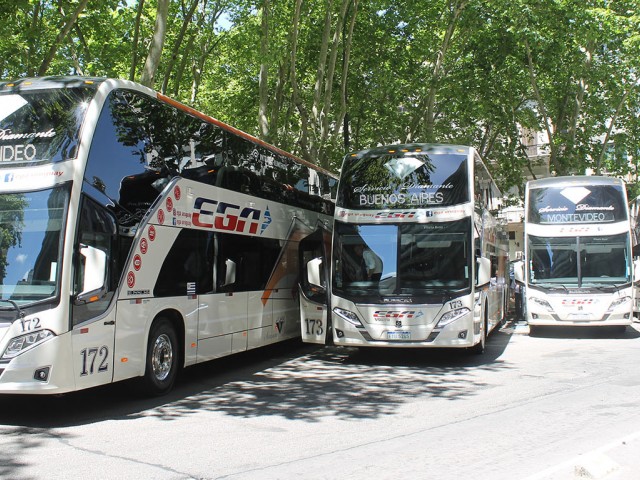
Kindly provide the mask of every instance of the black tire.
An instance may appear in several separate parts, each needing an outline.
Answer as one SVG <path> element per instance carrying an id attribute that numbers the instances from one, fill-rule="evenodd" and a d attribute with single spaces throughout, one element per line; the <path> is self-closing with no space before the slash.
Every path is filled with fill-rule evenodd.
<path id="1" fill-rule="evenodd" d="M 481 327 L 482 331 L 481 340 L 477 344 L 469 348 L 473 354 L 480 355 L 484 354 L 486 345 L 488 326 L 487 310 L 485 305 L 485 309 L 484 320 Z"/>
<path id="2" fill-rule="evenodd" d="M 166 318 L 159 318 L 153 324 L 150 331 L 147 349 L 145 373 L 142 381 L 143 391 L 148 395 L 155 396 L 164 395 L 170 391 L 176 379 L 178 371 L 180 354 L 177 335 L 174 327 L 170 321 Z"/>

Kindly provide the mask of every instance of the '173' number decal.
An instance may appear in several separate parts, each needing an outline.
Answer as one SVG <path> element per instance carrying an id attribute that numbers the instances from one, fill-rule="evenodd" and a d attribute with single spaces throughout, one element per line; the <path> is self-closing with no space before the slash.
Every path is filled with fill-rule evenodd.
<path id="1" fill-rule="evenodd" d="M 109 350 L 107 346 L 103 346 L 99 347 L 95 347 L 84 349 L 80 352 L 82 359 L 82 366 L 80 375 L 84 376 L 98 372 L 102 372 L 107 371 L 109 366 L 107 360 L 108 360 Z M 97 362 L 97 371 L 96 368 L 96 360 Z"/>
<path id="2" fill-rule="evenodd" d="M 324 334 L 323 320 L 319 319 L 305 319 L 306 327 L 306 334 L 311 335 L 320 336 Z"/>

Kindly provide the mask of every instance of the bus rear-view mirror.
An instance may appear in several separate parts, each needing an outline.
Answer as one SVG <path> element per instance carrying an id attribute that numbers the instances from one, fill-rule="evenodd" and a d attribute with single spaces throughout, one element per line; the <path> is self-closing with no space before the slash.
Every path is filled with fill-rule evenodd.
<path id="1" fill-rule="evenodd" d="M 236 263 L 230 259 L 226 259 L 225 262 L 225 281 L 223 286 L 233 285 L 236 281 Z"/>
<path id="2" fill-rule="evenodd" d="M 311 285 L 317 288 L 323 288 L 321 276 L 322 258 L 318 257 L 311 260 L 307 264 L 307 282 Z"/>
<path id="3" fill-rule="evenodd" d="M 80 292 L 77 297 L 77 303 L 88 303 L 96 300 L 102 297 L 106 288 L 107 266 L 107 255 L 104 251 L 88 245 L 81 245 L 80 250 L 80 254 L 82 258 L 82 264 L 84 265 L 82 279 L 82 285 L 79 286 Z"/>
<path id="4" fill-rule="evenodd" d="M 477 262 L 477 280 L 476 284 L 480 287 L 489 283 L 491 278 L 491 263 L 490 259 L 483 257 L 478 257 Z"/>
<path id="5" fill-rule="evenodd" d="M 518 261 L 513 263 L 513 267 L 514 277 L 515 282 L 522 284 L 524 283 L 524 262 L 522 261 Z"/>

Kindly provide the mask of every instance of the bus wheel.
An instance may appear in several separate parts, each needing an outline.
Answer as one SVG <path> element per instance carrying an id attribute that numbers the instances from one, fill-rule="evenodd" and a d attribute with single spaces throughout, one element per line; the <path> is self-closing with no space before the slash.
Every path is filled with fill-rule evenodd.
<path id="1" fill-rule="evenodd" d="M 162 395 L 168 392 L 172 387 L 177 376 L 179 355 L 177 335 L 173 326 L 169 320 L 165 318 L 159 318 L 151 327 L 147 349 L 145 374 L 143 378 L 144 389 L 147 394 L 154 395 Z"/>
<path id="2" fill-rule="evenodd" d="M 481 332 L 481 340 L 475 345 L 471 349 L 472 353 L 479 355 L 484 354 L 485 350 L 486 342 L 488 334 L 488 312 L 487 307 L 485 304 L 484 315 L 484 320 L 481 327 L 482 331 Z"/>

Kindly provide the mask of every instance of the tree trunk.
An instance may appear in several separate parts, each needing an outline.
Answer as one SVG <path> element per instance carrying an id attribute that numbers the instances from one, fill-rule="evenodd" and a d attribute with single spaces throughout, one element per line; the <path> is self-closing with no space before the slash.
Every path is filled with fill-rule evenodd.
<path id="1" fill-rule="evenodd" d="M 628 97 L 634 88 L 638 84 L 632 84 L 624 93 L 620 101 L 617 106 L 616 110 L 614 114 L 611 118 L 605 137 L 603 140 L 602 148 L 598 159 L 596 163 L 595 170 L 596 175 L 600 175 L 603 161 L 605 154 L 607 150 L 607 145 L 614 125 Z"/>
<path id="2" fill-rule="evenodd" d="M 300 116 L 300 136 L 298 142 L 302 157 L 312 160 L 310 155 L 309 146 L 309 131 L 310 119 L 304 103 L 300 95 L 296 72 L 296 62 L 298 38 L 301 10 L 301 6 L 302 0 L 296 0 L 294 15 L 292 26 L 290 46 L 291 50 L 290 63 L 290 79 L 292 94 L 292 102 L 295 106 Z"/>
<path id="3" fill-rule="evenodd" d="M 332 95 L 335 73 L 340 41 L 342 34 L 347 8 L 351 0 L 343 0 L 337 22 L 332 39 L 329 60 L 326 70 L 326 75 L 324 80 L 323 99 L 323 104 L 320 116 L 319 129 L 319 136 L 316 149 L 317 153 L 316 162 L 327 170 L 329 166 L 329 161 L 325 153 L 329 130 L 330 113 L 332 104 Z"/>
<path id="4" fill-rule="evenodd" d="M 139 0 L 136 15 L 134 26 L 134 33 L 132 49 L 132 57 L 129 76 L 129 80 L 134 81 L 135 79 L 137 65 L 138 59 L 137 53 L 139 40 L 140 28 L 140 21 L 142 14 L 144 3 L 145 0 Z"/>
<path id="5" fill-rule="evenodd" d="M 537 84 L 537 80 L 534 67 L 531 49 L 528 40 L 524 40 L 527 58 L 527 62 L 531 84 L 540 114 L 543 120 L 545 130 L 548 136 L 550 152 L 549 167 L 557 171 L 559 166 L 557 163 L 557 149 L 554 143 L 554 133 L 551 127 L 545 106 Z"/>
<path id="6" fill-rule="evenodd" d="M 162 52 L 166 35 L 166 30 L 169 4 L 169 0 L 158 0 L 158 5 L 153 37 L 150 46 L 148 55 L 144 67 L 141 78 L 140 83 L 148 87 L 153 88 L 154 83 Z"/>
<path id="7" fill-rule="evenodd" d="M 29 29 L 29 34 L 28 38 L 30 39 L 27 55 L 27 62 L 26 68 L 27 76 L 31 77 L 35 75 L 36 73 L 35 65 L 33 63 L 33 59 L 37 50 L 37 43 L 36 41 L 38 28 L 38 24 L 40 21 L 41 5 L 41 1 L 37 1 L 33 9 L 33 17 Z"/>
<path id="8" fill-rule="evenodd" d="M 193 0 L 189 10 L 185 13 L 181 28 L 172 49 L 171 55 L 168 62 L 166 70 L 164 73 L 164 77 L 161 89 L 162 93 L 166 93 L 168 86 L 169 80 L 180 52 L 186 32 L 192 20 L 194 14 L 200 0 Z M 187 52 L 190 50 L 184 50 Z"/>
<path id="9" fill-rule="evenodd" d="M 357 16 L 358 0 L 353 0 L 353 12 L 350 20 L 348 32 L 343 35 L 343 59 L 341 85 L 340 108 L 335 125 L 335 135 L 337 136 L 341 127 L 343 128 L 344 148 L 348 151 L 349 139 L 349 120 L 347 114 L 347 110 L 348 94 L 347 90 L 348 80 L 348 70 L 350 59 L 351 48 L 353 39 L 353 33 Z"/>
<path id="10" fill-rule="evenodd" d="M 81 0 L 75 10 L 68 19 L 65 20 L 61 29 L 58 35 L 49 49 L 38 71 L 38 76 L 44 76 L 54 58 L 61 43 L 67 36 L 77 21 L 78 18 L 85 9 L 89 0 Z"/>
<path id="11" fill-rule="evenodd" d="M 436 55 L 436 60 L 431 75 L 430 85 L 427 93 L 420 102 L 416 113 L 411 122 L 405 141 L 412 142 L 416 138 L 419 127 L 424 118 L 426 130 L 425 141 L 429 142 L 433 140 L 433 133 L 435 125 L 435 100 L 442 74 L 442 69 L 446 55 L 456 28 L 459 17 L 466 6 L 469 0 L 459 0 L 454 3 L 450 18 L 439 50 Z"/>
<path id="12" fill-rule="evenodd" d="M 268 101 L 268 75 L 269 53 L 269 9 L 270 7 L 269 0 L 262 0 L 261 28 L 260 58 L 259 89 L 259 104 L 258 121 L 261 138 L 266 141 L 270 141 L 269 121 L 267 117 Z"/>

